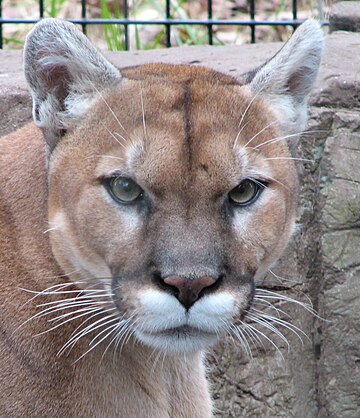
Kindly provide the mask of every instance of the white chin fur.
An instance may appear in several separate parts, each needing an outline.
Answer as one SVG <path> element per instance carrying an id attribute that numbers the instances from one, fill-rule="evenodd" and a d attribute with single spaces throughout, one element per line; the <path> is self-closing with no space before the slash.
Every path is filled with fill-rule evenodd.
<path id="1" fill-rule="evenodd" d="M 231 294 L 224 292 L 218 293 L 215 295 L 207 295 L 203 297 L 192 306 L 188 312 L 185 309 L 175 297 L 162 291 L 154 290 L 148 290 L 141 292 L 139 299 L 141 307 L 139 310 L 138 325 L 135 334 L 138 340 L 147 345 L 152 347 L 170 353 L 189 352 L 205 349 L 216 341 L 218 334 L 223 334 L 227 323 L 230 323 L 235 313 L 235 302 L 234 298 Z"/>
<path id="2" fill-rule="evenodd" d="M 150 334 L 144 333 L 139 330 L 136 330 L 135 335 L 138 340 L 144 344 L 151 347 L 170 354 L 176 354 L 180 353 L 193 352 L 206 349 L 217 341 L 217 334 L 208 334 L 197 331 L 193 333 L 187 333 L 179 332 L 172 335 Z"/>

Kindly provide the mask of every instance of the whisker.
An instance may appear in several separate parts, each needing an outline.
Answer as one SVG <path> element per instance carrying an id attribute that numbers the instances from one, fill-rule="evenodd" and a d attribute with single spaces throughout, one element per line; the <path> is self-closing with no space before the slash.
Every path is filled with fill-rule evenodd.
<path id="1" fill-rule="evenodd" d="M 75 360 L 73 364 L 77 363 L 79 361 L 83 358 L 90 352 L 94 349 L 103 341 L 111 335 L 114 331 L 114 329 L 117 325 L 117 324 L 113 324 L 102 331 L 102 333 L 108 331 L 110 328 L 110 331 L 106 333 L 106 335 L 102 338 L 94 345 L 92 346 L 76 360 Z M 98 335 L 100 335 L 99 333 Z"/>
<path id="2" fill-rule="evenodd" d="M 47 292 L 51 290 L 52 291 L 57 288 L 61 290 L 64 288 L 72 286 L 75 283 L 82 283 L 80 282 L 70 282 L 66 283 L 63 283 L 51 286 L 48 288 L 42 291 L 35 291 L 20 287 L 18 287 L 18 290 L 24 291 L 35 295 L 34 297 L 30 299 L 21 306 L 24 306 L 31 302 L 39 296 L 48 294 Z"/>
<path id="3" fill-rule="evenodd" d="M 116 156 L 110 155 L 101 154 L 97 154 L 94 156 L 100 157 L 109 158 L 118 160 L 122 162 L 124 162 L 124 159 Z M 88 157 L 91 158 L 93 157 Z"/>
<path id="4" fill-rule="evenodd" d="M 115 342 L 118 335 L 119 328 L 120 329 L 121 329 L 130 321 L 128 320 L 121 320 L 117 325 L 116 329 L 114 330 L 115 332 L 115 334 L 105 349 L 102 355 L 101 360 L 105 357 L 106 353 L 109 349 L 111 345 Z M 115 360 L 115 358 L 112 359 Z M 114 352 L 115 354 L 115 351 Z"/>
<path id="5" fill-rule="evenodd" d="M 94 331 L 99 328 L 105 325 L 104 323 L 102 324 L 101 322 L 107 321 L 109 317 L 116 317 L 118 316 L 114 314 L 110 314 L 103 317 L 94 322 L 82 329 L 71 337 L 69 339 L 62 347 L 58 352 L 57 355 L 58 357 L 62 355 L 66 350 L 69 347 L 69 351 L 73 348 L 76 343 L 83 337 L 89 333 Z"/>
<path id="6" fill-rule="evenodd" d="M 247 323 L 247 327 L 251 328 L 254 333 L 258 334 L 263 338 L 269 342 L 276 350 L 279 354 L 281 357 L 283 361 L 284 359 L 283 355 L 282 353 L 278 346 L 265 334 L 252 325 Z"/>
<path id="7" fill-rule="evenodd" d="M 125 133 L 127 133 L 126 129 L 124 127 L 114 112 L 111 107 L 105 99 L 101 92 L 98 90 L 94 83 L 89 80 L 89 81 L 92 85 L 94 89 L 98 94 L 104 103 L 107 107 L 110 112 L 118 124 Z"/>
<path id="8" fill-rule="evenodd" d="M 264 160 L 291 160 L 296 161 L 309 162 L 313 163 L 316 161 L 312 159 L 299 158 L 291 157 L 267 157 L 269 158 L 264 158 Z"/>
<path id="9" fill-rule="evenodd" d="M 62 303 L 73 303 L 80 301 L 93 300 L 99 298 L 110 297 L 114 296 L 110 293 L 106 292 L 103 293 L 105 294 L 87 294 L 83 295 L 81 291 L 79 292 L 78 290 L 78 296 L 72 298 L 68 298 L 39 304 L 36 306 L 41 307 L 55 305 L 61 306 Z"/>
<path id="10" fill-rule="evenodd" d="M 113 134 L 118 137 L 125 142 L 127 142 L 127 139 L 119 133 L 115 131 L 114 130 Z"/>
<path id="11" fill-rule="evenodd" d="M 245 123 L 239 130 L 235 138 L 233 145 L 233 149 L 235 149 L 237 145 L 237 143 L 242 132 L 249 123 L 251 121 L 249 121 Z"/>
<path id="12" fill-rule="evenodd" d="M 260 177 L 260 178 L 264 178 L 264 176 L 266 180 L 271 181 L 280 185 L 286 189 L 286 190 L 290 190 L 285 184 L 278 180 L 272 177 L 267 174 L 264 175 L 264 174 L 255 170 L 249 170 L 249 176 L 256 175 Z"/>
<path id="13" fill-rule="evenodd" d="M 75 311 L 65 313 L 53 318 L 49 319 L 48 320 L 49 323 L 55 323 L 60 321 L 72 315 L 77 314 L 80 312 L 104 311 L 103 310 L 101 307 L 92 307 L 90 306 L 88 307 L 78 309 Z"/>
<path id="14" fill-rule="evenodd" d="M 277 316 L 280 317 L 280 313 L 288 317 L 289 318 L 291 318 L 291 316 L 286 312 L 278 308 L 268 301 L 262 300 L 254 300 L 254 302 L 252 306 L 251 305 L 251 310 L 262 313 L 264 312 L 263 310 L 259 310 L 254 307 L 255 304 L 257 303 L 265 305 L 266 308 L 270 308 L 274 310 L 275 311 Z"/>
<path id="15" fill-rule="evenodd" d="M 231 332 L 232 331 L 239 341 L 241 345 L 244 349 L 249 358 L 252 358 L 252 354 L 251 349 L 246 338 L 244 337 L 243 330 L 241 330 L 241 328 L 234 324 L 230 327 Z"/>
<path id="16" fill-rule="evenodd" d="M 302 334 L 310 341 L 310 339 L 308 335 L 303 331 L 299 328 L 293 324 L 290 323 L 279 318 L 276 318 L 272 316 L 262 313 L 261 316 L 262 318 L 275 323 L 293 332 L 300 340 L 303 345 L 303 341 L 301 337 L 298 333 L 298 332 Z"/>
<path id="17" fill-rule="evenodd" d="M 267 125 L 259 131 L 246 143 L 244 147 L 246 148 L 248 145 L 262 133 L 273 125 L 278 123 L 278 121 L 273 121 Z"/>
<path id="18" fill-rule="evenodd" d="M 43 231 L 43 234 L 46 234 L 50 232 L 58 229 L 58 226 L 56 226 L 54 227 L 48 228 L 47 230 Z"/>
<path id="19" fill-rule="evenodd" d="M 270 330 L 271 331 L 281 339 L 287 346 L 289 350 L 290 346 L 290 345 L 287 339 L 284 335 L 284 334 L 271 324 L 261 317 L 254 313 L 248 313 L 247 317 L 252 320 L 256 323 Z"/>
<path id="20" fill-rule="evenodd" d="M 318 314 L 313 307 L 312 304 L 309 304 L 299 301 L 288 296 L 283 295 L 273 291 L 257 288 L 256 291 L 257 293 L 255 297 L 256 297 L 260 299 L 273 299 L 280 300 L 296 304 L 303 307 L 306 310 L 314 315 L 314 316 L 319 317 Z"/>
<path id="21" fill-rule="evenodd" d="M 272 144 L 286 139 L 298 137 L 299 136 L 308 135 L 310 134 L 322 132 L 321 130 L 310 130 L 308 131 L 299 132 L 295 133 L 286 135 L 273 138 L 255 146 L 253 149 L 258 149 L 264 146 Z"/>
<path id="22" fill-rule="evenodd" d="M 106 328 L 95 335 L 89 343 L 89 346 L 92 346 L 99 338 L 102 335 L 110 328 L 108 327 Z M 112 318 L 105 322 L 106 323 L 101 324 L 101 327 L 112 323 L 116 321 L 117 322 L 116 324 L 112 324 L 111 327 L 120 325 L 119 324 L 119 319 L 116 315 L 115 318 Z"/>
<path id="23" fill-rule="evenodd" d="M 71 334 L 69 339 L 73 337 L 78 331 L 81 332 L 86 328 L 83 326 L 87 323 L 87 322 L 100 315 L 104 315 L 105 313 L 110 312 L 116 309 L 117 308 L 109 308 L 105 310 L 101 308 L 99 308 L 100 310 L 84 320 L 79 324 Z M 103 317 L 106 318 L 106 317 L 107 316 Z M 82 328 L 82 330 L 80 329 Z"/>
<path id="24" fill-rule="evenodd" d="M 282 283 L 283 282 L 296 283 L 294 284 L 298 283 L 298 281 L 285 278 L 278 275 L 273 271 L 270 269 L 267 271 L 274 276 L 278 281 Z M 309 300 L 310 302 L 310 297 Z"/>
<path id="25" fill-rule="evenodd" d="M 106 126 L 105 128 L 112 137 L 119 145 L 125 149 L 126 149 L 125 145 L 110 131 Z"/>
<path id="26" fill-rule="evenodd" d="M 240 121 L 238 125 L 239 129 L 241 126 L 242 122 L 243 122 L 246 115 L 254 101 L 261 93 L 262 92 L 264 87 L 262 87 L 257 91 L 250 101 L 245 110 L 244 113 L 242 113 Z"/>
<path id="27" fill-rule="evenodd" d="M 144 105 L 142 89 L 140 89 L 140 97 L 141 101 L 142 117 L 143 127 L 145 139 L 147 138 L 147 132 L 146 125 L 145 114 Z"/>
<path id="28" fill-rule="evenodd" d="M 15 332 L 29 322 L 34 319 L 38 319 L 45 316 L 49 315 L 62 310 L 71 309 L 75 307 L 79 308 L 82 307 L 96 305 L 100 304 L 100 302 L 88 302 L 86 303 L 82 302 L 84 303 L 74 304 L 76 303 L 68 304 L 64 304 L 61 306 L 52 306 L 41 311 L 29 318 L 21 324 L 19 326 L 14 332 Z"/>
<path id="29" fill-rule="evenodd" d="M 242 328 L 245 333 L 245 329 L 246 330 L 251 339 L 252 342 L 255 348 L 257 348 L 256 341 L 260 343 L 263 348 L 265 348 L 264 344 L 260 337 L 250 328 L 246 322 L 242 321 L 240 321 L 241 328 Z"/>
<path id="30" fill-rule="evenodd" d="M 83 313 L 74 316 L 46 330 L 34 335 L 34 337 L 40 336 L 47 333 L 52 331 L 62 326 L 67 323 L 77 319 L 83 316 L 99 311 L 102 308 L 85 308 L 79 310 L 75 312 L 68 313 L 67 315 L 75 315 L 73 314 L 78 313 L 82 312 Z M 64 317 L 60 318 L 61 317 L 57 317 L 55 321 L 58 321 L 64 319 Z"/>

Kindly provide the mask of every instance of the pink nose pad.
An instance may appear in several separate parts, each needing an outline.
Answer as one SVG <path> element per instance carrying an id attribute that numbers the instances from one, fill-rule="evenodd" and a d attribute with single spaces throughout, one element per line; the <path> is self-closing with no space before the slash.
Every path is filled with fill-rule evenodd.
<path id="1" fill-rule="evenodd" d="M 194 279 L 190 279 L 178 276 L 168 276 L 163 280 L 165 284 L 174 288 L 177 290 L 175 295 L 180 302 L 186 309 L 190 309 L 190 308 L 199 298 L 201 291 L 215 284 L 217 280 L 211 277 L 205 276 L 200 278 Z"/>

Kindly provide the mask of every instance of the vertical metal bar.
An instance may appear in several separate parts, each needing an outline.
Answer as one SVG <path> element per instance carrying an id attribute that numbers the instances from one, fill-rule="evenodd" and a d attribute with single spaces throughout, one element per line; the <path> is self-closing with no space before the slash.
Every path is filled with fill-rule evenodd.
<path id="1" fill-rule="evenodd" d="M 292 8 L 293 20 L 297 20 L 297 0 L 293 0 L 292 3 Z"/>
<path id="2" fill-rule="evenodd" d="M 166 45 L 167 47 L 171 47 L 171 28 L 170 24 L 167 24 L 166 27 Z M 166 19 L 170 19 L 171 15 L 171 9 L 170 0 L 166 0 Z"/>
<path id="3" fill-rule="evenodd" d="M 125 45 L 125 49 L 128 50 L 129 50 L 129 30 L 128 25 L 126 22 L 124 25 L 124 31 Z M 124 18 L 127 20 L 129 17 L 129 9 L 128 0 L 124 0 L 123 5 L 124 14 Z"/>
<path id="4" fill-rule="evenodd" d="M 292 13 L 293 21 L 296 21 L 297 19 L 297 0 L 293 0 L 292 3 Z M 296 27 L 294 24 L 293 26 L 294 32 L 296 28 Z"/>
<path id="5" fill-rule="evenodd" d="M 86 19 L 86 0 L 81 0 L 81 17 L 82 19 Z M 86 23 L 83 23 L 81 24 L 83 33 L 86 35 L 87 31 L 87 27 Z"/>
<path id="6" fill-rule="evenodd" d="M 250 0 L 250 19 L 253 20 L 255 19 L 255 0 Z M 255 43 L 256 42 L 255 33 L 255 25 L 251 25 L 250 27 L 251 33 L 251 43 Z"/>
<path id="7" fill-rule="evenodd" d="M 208 25 L 208 39 L 209 45 L 213 45 L 213 29 L 212 25 Z M 208 0 L 208 19 L 211 20 L 213 16 L 212 0 Z"/>
<path id="8" fill-rule="evenodd" d="M 39 14 L 41 20 L 44 16 L 44 0 L 39 0 Z"/>
<path id="9" fill-rule="evenodd" d="M 4 48 L 3 47 L 3 26 L 0 22 L 0 49 Z M 0 20 L 2 17 L 2 0 L 0 0 Z"/>

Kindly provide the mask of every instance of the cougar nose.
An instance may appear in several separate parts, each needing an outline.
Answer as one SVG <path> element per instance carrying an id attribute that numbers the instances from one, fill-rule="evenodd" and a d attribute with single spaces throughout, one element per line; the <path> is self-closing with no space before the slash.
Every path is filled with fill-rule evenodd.
<path id="1" fill-rule="evenodd" d="M 211 277 L 207 276 L 195 279 L 190 279 L 178 276 L 169 276 L 163 279 L 164 283 L 171 288 L 174 295 L 187 310 L 199 299 L 201 291 L 209 288 L 215 284 L 217 280 Z"/>

